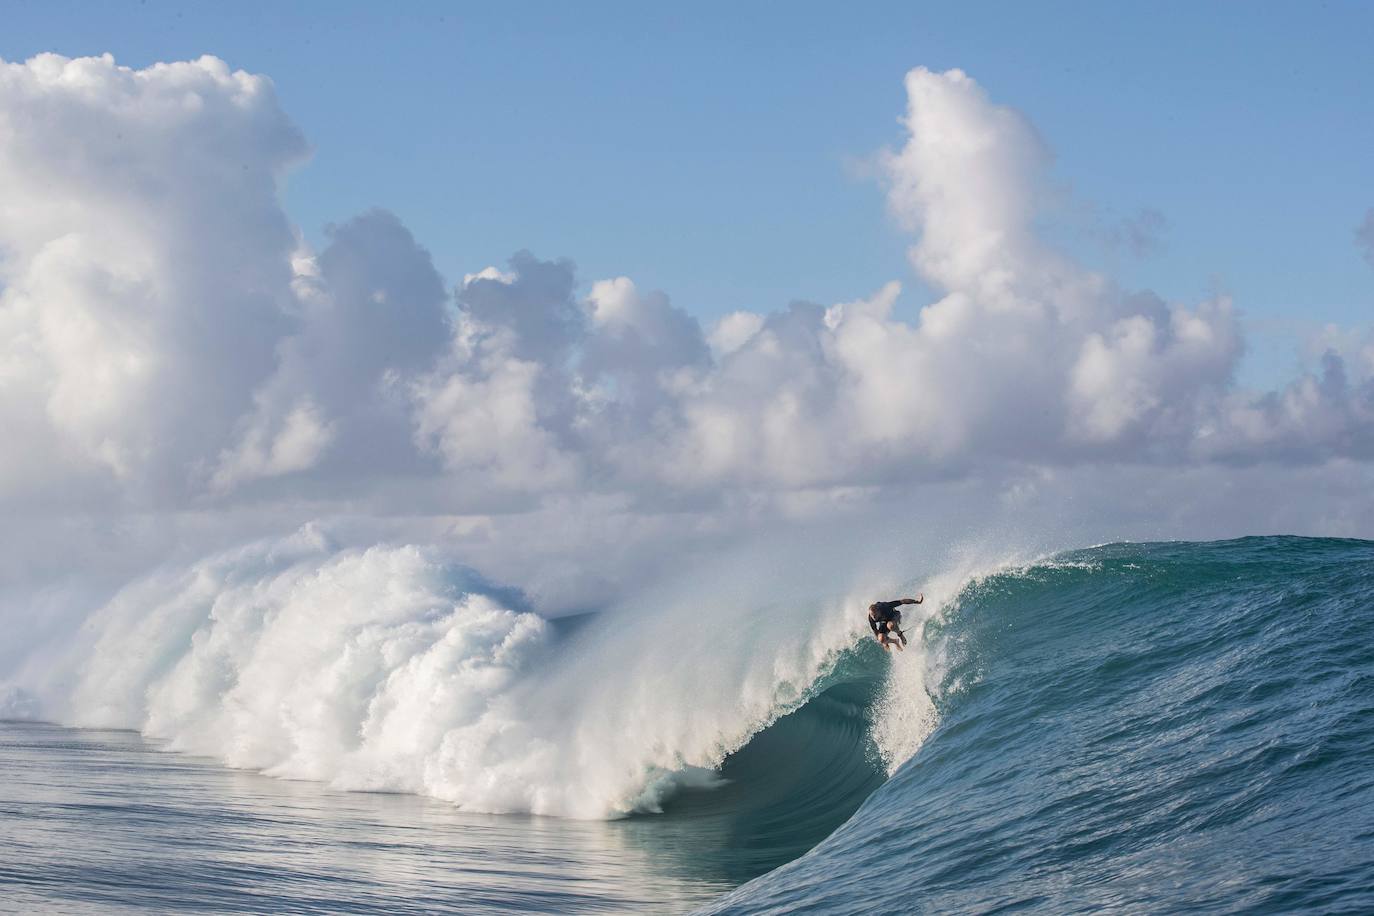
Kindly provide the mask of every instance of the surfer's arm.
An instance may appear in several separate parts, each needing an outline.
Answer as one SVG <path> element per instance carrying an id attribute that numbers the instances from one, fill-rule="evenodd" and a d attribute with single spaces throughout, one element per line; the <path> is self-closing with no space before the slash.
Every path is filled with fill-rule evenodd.
<path id="1" fill-rule="evenodd" d="M 900 604 L 922 604 L 925 595 L 921 594 L 915 599 L 909 598 L 905 598 L 901 600 Z"/>

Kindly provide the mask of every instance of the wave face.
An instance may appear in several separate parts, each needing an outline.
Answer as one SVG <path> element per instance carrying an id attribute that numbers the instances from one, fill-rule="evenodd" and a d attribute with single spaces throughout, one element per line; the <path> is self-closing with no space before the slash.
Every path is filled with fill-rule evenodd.
<path id="1" fill-rule="evenodd" d="M 1104 546 L 970 580 L 925 631 L 924 647 L 944 660 L 932 689 L 941 722 L 919 750 L 840 828 L 807 855 L 742 887 L 715 905 L 713 912 L 985 912 L 1009 909 L 1063 912 L 1121 909 L 1374 912 L 1374 542 L 1250 537 L 1228 542 Z"/>

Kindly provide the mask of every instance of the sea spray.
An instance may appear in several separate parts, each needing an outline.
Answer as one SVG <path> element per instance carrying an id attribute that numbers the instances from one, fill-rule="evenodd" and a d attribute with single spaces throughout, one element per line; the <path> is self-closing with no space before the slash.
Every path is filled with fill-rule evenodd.
<path id="1" fill-rule="evenodd" d="M 448 800 L 467 810 L 603 818 L 659 809 L 676 791 L 711 784 L 711 774 L 759 733 L 827 689 L 838 662 L 864 640 L 863 610 L 877 587 L 866 580 L 840 592 L 831 572 L 774 579 L 758 574 L 758 555 L 731 557 L 708 578 L 695 569 L 596 615 L 563 639 L 516 594 L 493 586 L 436 548 L 401 545 L 342 550 L 314 526 L 288 537 L 257 542 L 181 567 L 162 568 L 130 584 L 90 615 L 57 662 L 35 663 L 9 691 L 53 719 L 82 726 L 135 728 L 176 750 L 198 753 L 275 776 L 319 780 L 341 788 L 411 792 Z M 894 687 L 879 728 L 891 755 L 909 755 L 929 727 L 930 701 L 922 691 Z"/>

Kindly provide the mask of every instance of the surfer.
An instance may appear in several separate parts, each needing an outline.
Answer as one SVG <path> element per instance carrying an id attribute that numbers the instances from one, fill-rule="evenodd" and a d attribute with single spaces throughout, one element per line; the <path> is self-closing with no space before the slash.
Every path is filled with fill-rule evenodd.
<path id="1" fill-rule="evenodd" d="M 890 601 L 881 601 L 870 605 L 868 613 L 868 622 L 875 637 L 886 651 L 895 644 L 900 651 L 908 641 L 900 628 L 901 620 L 901 611 L 896 608 L 902 605 L 923 603 L 924 597 L 921 593 L 915 598 L 906 598 Z"/>

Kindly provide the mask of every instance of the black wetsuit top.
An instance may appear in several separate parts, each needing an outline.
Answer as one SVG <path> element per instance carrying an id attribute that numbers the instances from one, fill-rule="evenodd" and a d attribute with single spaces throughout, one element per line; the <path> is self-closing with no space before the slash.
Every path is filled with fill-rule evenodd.
<path id="1" fill-rule="evenodd" d="M 895 610 L 905 602 L 899 600 L 894 601 L 877 602 L 871 607 L 868 620 L 873 633 L 877 635 L 880 631 L 880 625 L 900 618 L 900 612 Z"/>

